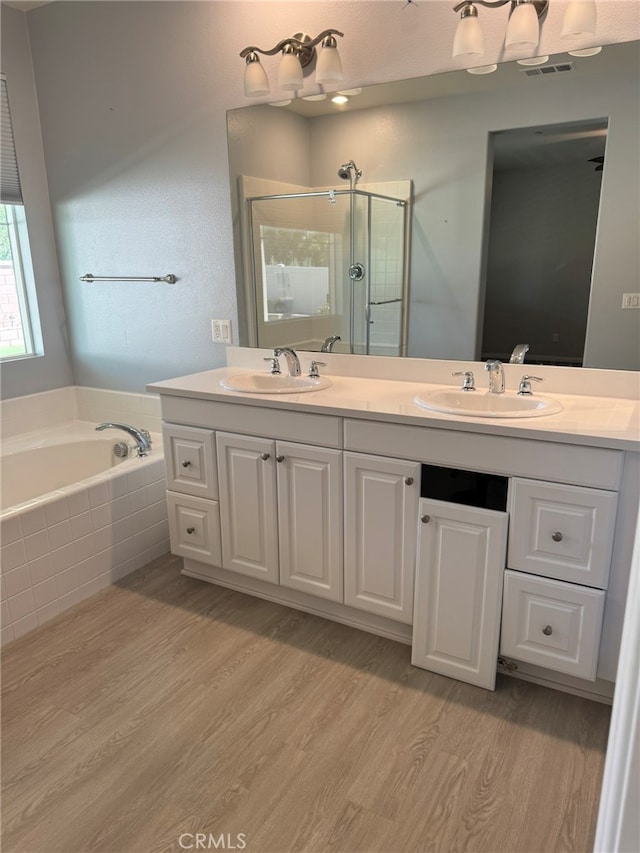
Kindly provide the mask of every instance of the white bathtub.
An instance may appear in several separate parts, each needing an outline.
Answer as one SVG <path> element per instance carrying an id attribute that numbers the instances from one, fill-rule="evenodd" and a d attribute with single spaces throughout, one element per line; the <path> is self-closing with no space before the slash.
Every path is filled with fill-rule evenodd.
<path id="1" fill-rule="evenodd" d="M 149 456 L 119 459 L 112 453 L 115 442 L 134 443 L 126 433 L 117 429 L 96 433 L 95 424 L 75 421 L 5 440 L 0 461 L 0 534 L 2 577 L 2 641 L 12 640 L 169 550 L 165 490 L 165 468 L 160 434 L 152 434 L 153 447 Z"/>

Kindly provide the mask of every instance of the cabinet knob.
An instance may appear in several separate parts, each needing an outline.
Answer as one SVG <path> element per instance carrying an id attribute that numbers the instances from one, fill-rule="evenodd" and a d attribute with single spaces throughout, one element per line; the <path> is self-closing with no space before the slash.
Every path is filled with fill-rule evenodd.
<path id="1" fill-rule="evenodd" d="M 429 515 L 426 514 L 421 516 L 421 522 L 425 524 L 429 523 L 431 519 L 430 520 L 430 515 Z"/>
<path id="2" fill-rule="evenodd" d="M 276 461 L 281 464 L 284 460 L 286 458 L 282 455 L 277 455 L 276 457 Z"/>
<path id="3" fill-rule="evenodd" d="M 195 532 L 195 527 L 187 527 L 186 530 L 187 534 L 191 535 L 192 534 Z"/>
<path id="4" fill-rule="evenodd" d="M 547 636 L 553 635 L 552 634 L 552 628 L 549 624 L 543 628 L 542 633 Z"/>
<path id="5" fill-rule="evenodd" d="M 563 538 L 563 534 L 561 532 L 557 531 L 553 533 L 551 537 L 554 542 L 561 542 Z"/>
<path id="6" fill-rule="evenodd" d="M 412 477 L 406 477 L 404 483 L 408 486 L 412 485 L 414 482 L 414 478 Z"/>
<path id="7" fill-rule="evenodd" d="M 187 468 L 191 466 L 191 462 L 190 460 L 186 460 L 181 463 L 181 464 L 183 468 Z"/>
<path id="8" fill-rule="evenodd" d="M 267 452 L 263 452 L 260 454 L 260 458 L 264 461 L 266 461 L 270 458 L 270 454 Z"/>

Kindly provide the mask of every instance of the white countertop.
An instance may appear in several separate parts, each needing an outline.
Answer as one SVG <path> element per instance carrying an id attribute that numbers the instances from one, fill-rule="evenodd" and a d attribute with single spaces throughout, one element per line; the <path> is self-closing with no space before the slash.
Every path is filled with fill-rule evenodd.
<path id="1" fill-rule="evenodd" d="M 559 401 L 564 408 L 559 414 L 517 419 L 469 417 L 440 413 L 422 408 L 413 402 L 415 396 L 426 391 L 458 386 L 392 379 L 376 379 L 351 376 L 339 376 L 323 373 L 333 384 L 328 388 L 308 393 L 292 394 L 257 394 L 228 391 L 219 384 L 225 377 L 245 371 L 237 367 L 226 367 L 151 384 L 146 389 L 159 394 L 287 410 L 467 432 L 515 437 L 636 451 L 640 450 L 640 405 L 637 400 L 567 394 L 545 394 L 541 396 Z"/>

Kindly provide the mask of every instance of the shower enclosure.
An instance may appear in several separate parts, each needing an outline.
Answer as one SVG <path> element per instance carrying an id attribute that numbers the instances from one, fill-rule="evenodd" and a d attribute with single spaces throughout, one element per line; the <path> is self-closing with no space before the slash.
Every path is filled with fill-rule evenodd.
<path id="1" fill-rule="evenodd" d="M 249 250 L 245 255 L 251 285 L 248 289 L 247 306 L 251 344 L 267 348 L 286 345 L 309 350 L 319 350 L 327 338 L 339 336 L 334 352 L 401 356 L 406 354 L 409 220 L 410 202 L 406 199 L 354 187 L 359 175 L 355 164 L 341 177 L 350 178 L 351 189 L 308 191 L 254 196 L 246 199 Z"/>

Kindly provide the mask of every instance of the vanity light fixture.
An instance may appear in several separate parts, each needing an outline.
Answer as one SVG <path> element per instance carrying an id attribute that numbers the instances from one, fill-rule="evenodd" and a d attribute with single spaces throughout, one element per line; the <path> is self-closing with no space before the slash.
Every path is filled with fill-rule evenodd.
<path id="1" fill-rule="evenodd" d="M 549 6 L 549 0 L 461 0 L 453 8 L 456 13 L 460 13 L 460 19 L 455 33 L 452 53 L 453 57 L 464 56 L 474 57 L 484 55 L 483 34 L 477 7 L 498 8 L 510 3 L 510 9 L 504 45 L 507 50 L 529 50 L 538 47 L 540 32 L 540 22 L 546 14 Z M 596 0 L 571 0 L 566 8 L 561 34 L 563 38 L 579 38 L 595 34 L 596 20 Z M 541 64 L 546 60 L 541 57 L 533 57 L 529 60 L 523 60 L 521 64 Z"/>
<path id="2" fill-rule="evenodd" d="M 272 48 L 267 50 L 254 46 L 245 47 L 239 55 L 246 60 L 244 80 L 244 89 L 246 97 L 253 97 L 268 94 L 270 89 L 267 75 L 260 61 L 259 54 L 270 56 L 281 52 L 282 56 L 278 70 L 278 87 L 286 91 L 296 91 L 302 88 L 305 69 L 313 70 L 313 63 L 315 59 L 315 79 L 318 84 L 332 84 L 343 79 L 341 60 L 337 47 L 336 36 L 342 37 L 343 33 L 335 29 L 327 29 L 314 38 L 299 32 L 292 37 L 284 39 Z M 322 47 L 318 55 L 316 48 L 320 43 Z"/>

